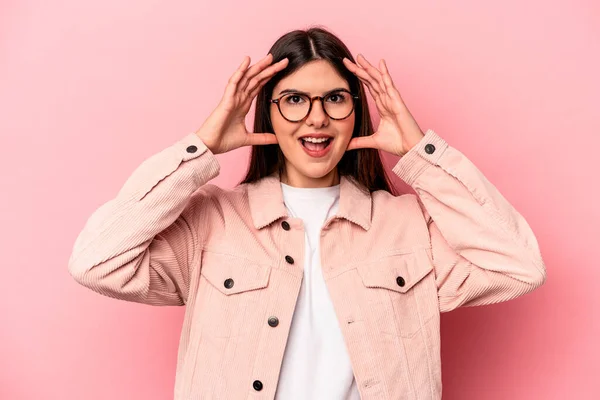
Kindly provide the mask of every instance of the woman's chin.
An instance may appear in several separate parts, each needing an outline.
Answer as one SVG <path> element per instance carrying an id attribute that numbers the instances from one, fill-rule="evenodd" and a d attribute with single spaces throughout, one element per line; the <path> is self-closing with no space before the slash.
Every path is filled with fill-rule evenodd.
<path id="1" fill-rule="evenodd" d="M 315 165 L 314 168 L 306 168 L 298 169 L 299 173 L 303 176 L 310 179 L 322 179 L 333 173 L 333 168 L 327 168 L 324 166 Z"/>

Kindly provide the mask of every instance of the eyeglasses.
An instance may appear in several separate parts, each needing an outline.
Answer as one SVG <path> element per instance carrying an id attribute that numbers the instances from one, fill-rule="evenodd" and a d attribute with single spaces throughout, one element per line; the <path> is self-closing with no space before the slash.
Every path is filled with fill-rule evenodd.
<path id="1" fill-rule="evenodd" d="M 277 104 L 279 111 L 283 118 L 291 122 L 299 122 L 309 115 L 312 108 L 313 101 L 319 99 L 323 107 L 325 113 L 332 119 L 337 120 L 341 120 L 350 116 L 354 110 L 356 101 L 360 97 L 347 90 L 343 89 L 329 93 L 324 96 L 315 96 L 311 97 L 307 95 L 299 93 L 287 93 L 278 98 L 269 100 L 273 103 Z"/>

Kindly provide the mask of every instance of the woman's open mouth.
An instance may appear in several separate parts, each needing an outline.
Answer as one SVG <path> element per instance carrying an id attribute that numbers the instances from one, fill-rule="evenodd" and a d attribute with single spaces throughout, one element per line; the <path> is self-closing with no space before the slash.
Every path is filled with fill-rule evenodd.
<path id="1" fill-rule="evenodd" d="M 333 138 L 329 138 L 325 141 L 319 140 L 317 143 L 306 140 L 300 139 L 299 140 L 302 147 L 307 154 L 313 157 L 322 157 L 327 154 L 332 147 Z"/>

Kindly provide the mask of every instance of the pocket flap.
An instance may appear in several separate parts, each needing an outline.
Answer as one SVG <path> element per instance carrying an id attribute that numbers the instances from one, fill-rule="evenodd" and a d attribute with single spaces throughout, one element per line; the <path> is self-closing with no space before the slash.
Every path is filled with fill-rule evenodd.
<path id="1" fill-rule="evenodd" d="M 419 252 L 399 254 L 387 256 L 378 260 L 360 264 L 357 268 L 357 270 L 365 286 L 383 288 L 402 293 L 405 293 L 432 271 L 433 266 L 425 252 Z"/>
<path id="2" fill-rule="evenodd" d="M 241 257 L 225 254 L 206 251 L 202 254 L 201 273 L 207 280 L 221 292 L 227 295 L 263 288 L 268 285 L 271 269 L 271 265 L 259 263 Z"/>

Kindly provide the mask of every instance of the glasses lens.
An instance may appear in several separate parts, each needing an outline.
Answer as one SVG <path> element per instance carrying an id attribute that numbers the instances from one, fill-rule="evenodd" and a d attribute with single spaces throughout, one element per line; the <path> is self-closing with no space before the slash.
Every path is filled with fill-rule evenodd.
<path id="1" fill-rule="evenodd" d="M 296 121 L 302 120 L 307 114 L 310 107 L 310 100 L 307 96 L 299 94 L 288 94 L 283 97 L 280 101 L 280 109 L 284 117 L 289 120 Z"/>
<path id="2" fill-rule="evenodd" d="M 334 92 L 327 95 L 324 100 L 324 107 L 327 114 L 332 118 L 339 119 L 347 117 L 352 112 L 353 108 L 353 98 L 350 93 L 342 91 Z"/>
<path id="3" fill-rule="evenodd" d="M 344 118 L 350 115 L 353 109 L 353 105 L 354 99 L 350 93 L 343 91 L 329 93 L 324 99 L 323 104 L 325 111 L 331 118 L 340 119 Z M 292 93 L 284 96 L 279 103 L 282 114 L 287 119 L 293 121 L 299 121 L 306 117 L 310 106 L 310 98 L 304 95 Z"/>

